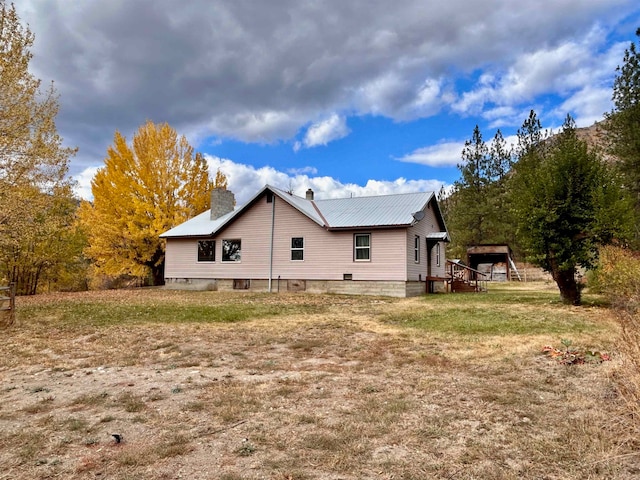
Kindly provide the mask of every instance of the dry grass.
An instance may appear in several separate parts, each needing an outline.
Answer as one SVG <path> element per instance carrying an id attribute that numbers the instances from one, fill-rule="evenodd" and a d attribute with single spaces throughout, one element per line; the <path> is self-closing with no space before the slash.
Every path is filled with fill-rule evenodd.
<path id="1" fill-rule="evenodd" d="M 616 351 L 618 328 L 594 296 L 586 308 L 567 307 L 556 301 L 556 292 L 540 284 L 496 288 L 487 295 L 437 296 L 401 300 L 317 295 L 264 295 L 214 292 L 124 291 L 20 298 L 17 324 L 4 332 L 0 353 L 0 479 L 64 478 L 233 479 L 504 479 L 631 478 L 640 474 L 636 443 L 630 440 L 610 376 L 621 363 Z M 612 362 L 570 366 L 559 364 L 539 353 L 545 343 L 559 346 L 562 338 L 614 354 Z M 117 444 L 112 434 L 122 435 L 123 441 Z"/>

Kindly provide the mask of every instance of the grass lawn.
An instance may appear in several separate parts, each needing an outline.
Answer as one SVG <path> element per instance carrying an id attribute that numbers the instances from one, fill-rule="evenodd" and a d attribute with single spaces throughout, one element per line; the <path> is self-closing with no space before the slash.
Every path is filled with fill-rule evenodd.
<path id="1" fill-rule="evenodd" d="M 623 361 L 617 350 L 618 328 L 599 298 L 585 294 L 586 307 L 561 305 L 556 288 L 541 284 L 491 285 L 487 294 L 448 294 L 401 299 L 325 295 L 183 292 L 152 289 L 44 295 L 19 299 L 16 325 L 2 330 L 0 349 L 0 479 L 74 478 L 83 479 L 431 479 L 626 479 L 640 476 L 640 457 L 613 380 Z M 569 343 L 581 351 L 609 352 L 612 361 L 565 365 L 541 352 L 546 344 L 561 350 Z"/>

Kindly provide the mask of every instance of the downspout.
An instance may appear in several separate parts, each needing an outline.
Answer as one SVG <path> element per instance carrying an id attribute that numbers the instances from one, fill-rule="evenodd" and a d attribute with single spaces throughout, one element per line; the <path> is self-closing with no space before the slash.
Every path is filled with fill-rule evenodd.
<path id="1" fill-rule="evenodd" d="M 269 265 L 268 288 L 268 292 L 271 293 L 272 291 L 273 264 L 274 237 L 275 219 L 275 206 L 276 196 L 272 194 L 273 195 L 272 200 L 272 208 L 271 231 L 270 248 Z"/>

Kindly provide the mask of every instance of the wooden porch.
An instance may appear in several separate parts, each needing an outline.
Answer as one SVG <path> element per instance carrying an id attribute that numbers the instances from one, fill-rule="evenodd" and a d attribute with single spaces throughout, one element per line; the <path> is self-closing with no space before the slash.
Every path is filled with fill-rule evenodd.
<path id="1" fill-rule="evenodd" d="M 426 293 L 436 293 L 435 284 L 441 282 L 445 284 L 446 293 L 482 292 L 486 292 L 488 280 L 486 274 L 478 270 L 465 265 L 457 260 L 446 260 L 447 268 L 447 274 L 443 277 L 428 276 L 426 279 Z"/>

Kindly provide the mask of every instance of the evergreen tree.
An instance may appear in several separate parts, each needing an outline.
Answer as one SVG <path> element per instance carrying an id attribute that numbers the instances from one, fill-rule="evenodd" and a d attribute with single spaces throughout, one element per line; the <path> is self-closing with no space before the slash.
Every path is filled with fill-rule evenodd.
<path id="1" fill-rule="evenodd" d="M 613 86 L 613 96 L 614 110 L 606 115 L 606 120 L 602 125 L 608 134 L 610 153 L 619 160 L 618 165 L 620 169 L 625 187 L 630 193 L 634 201 L 636 218 L 635 243 L 636 248 L 640 246 L 640 53 L 633 41 L 625 52 L 622 65 L 617 68 L 618 73 Z M 636 31 L 636 35 L 640 37 L 640 28 Z"/>
<path id="2" fill-rule="evenodd" d="M 506 178 L 512 164 L 512 153 L 500 131 L 497 131 L 492 142 L 488 145 L 484 142 L 480 129 L 476 124 L 471 139 L 466 141 L 462 154 L 463 162 L 458 165 L 462 178 L 455 182 L 452 194 L 446 198 L 445 204 L 446 218 L 449 228 L 452 233 L 452 254 L 464 258 L 467 248 L 472 245 L 498 243 L 510 243 L 513 239 L 513 225 L 509 223 L 509 209 L 507 203 Z"/>
<path id="3" fill-rule="evenodd" d="M 559 289 L 563 302 L 578 305 L 581 299 L 578 277 L 578 267 L 591 268 L 595 266 L 599 246 L 610 243 L 617 238 L 623 238 L 627 235 L 631 219 L 628 213 L 628 202 L 616 177 L 596 152 L 588 149 L 587 143 L 577 137 L 573 119 L 568 115 L 559 135 L 548 138 L 542 130 L 536 114 L 532 112 L 519 131 L 519 158 L 510 182 L 511 200 L 518 227 L 518 235 L 533 262 L 551 273 Z"/>

